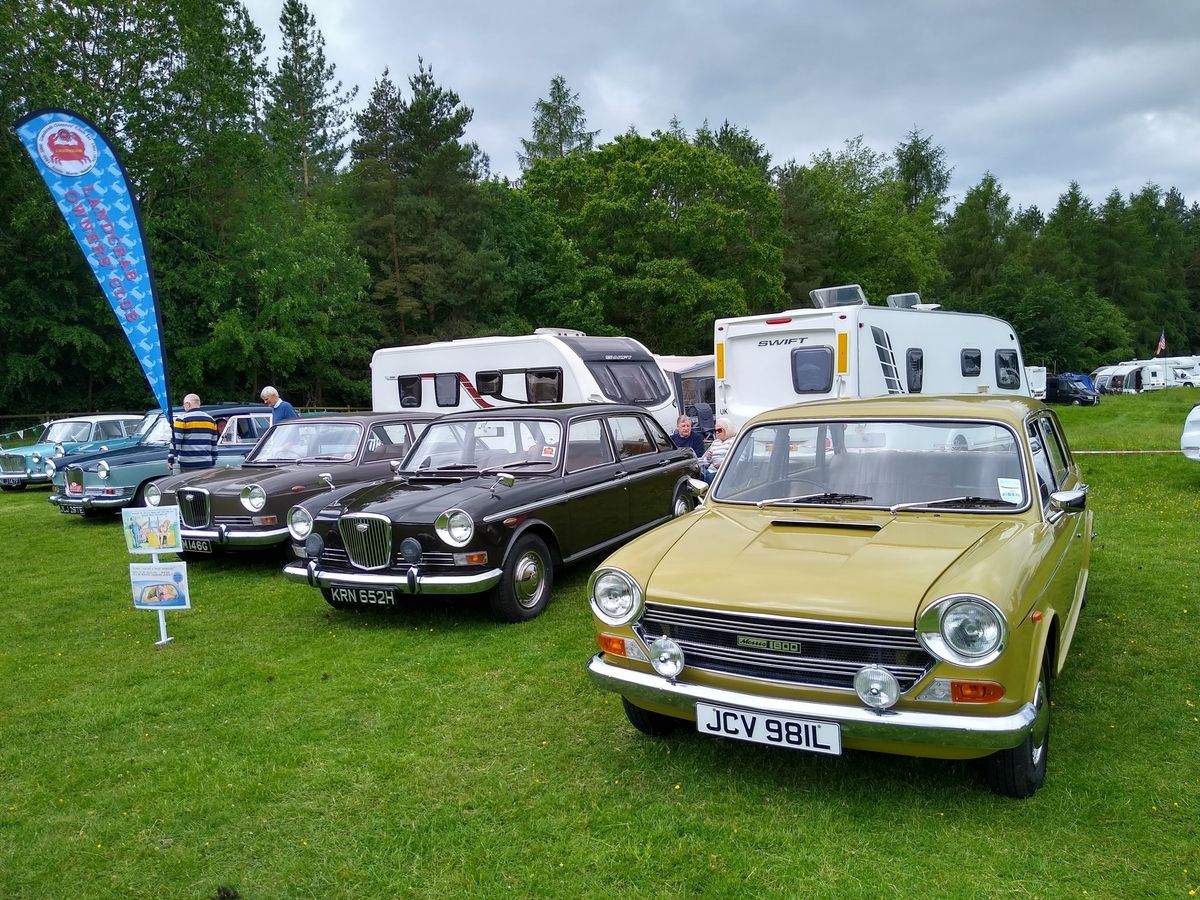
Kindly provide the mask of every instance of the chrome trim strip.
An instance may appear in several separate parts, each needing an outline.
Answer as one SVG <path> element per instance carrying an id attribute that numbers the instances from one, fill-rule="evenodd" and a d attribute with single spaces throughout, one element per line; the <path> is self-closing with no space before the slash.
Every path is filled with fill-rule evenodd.
<path id="1" fill-rule="evenodd" d="M 1028 702 L 1011 715 L 992 717 L 890 710 L 880 714 L 866 707 L 758 696 L 731 690 L 669 681 L 657 675 L 616 666 L 605 661 L 601 652 L 588 662 L 587 673 L 599 688 L 616 692 L 632 701 L 671 707 L 694 717 L 696 702 L 735 707 L 762 714 L 774 714 L 831 721 L 839 724 L 843 738 L 950 746 L 984 750 L 1004 750 L 1018 745 L 1032 729 L 1036 716 L 1035 706 Z"/>
<path id="2" fill-rule="evenodd" d="M 424 576 L 417 574 L 415 581 L 415 590 L 410 590 L 408 573 L 401 575 L 384 575 L 332 572 L 322 570 L 311 560 L 306 564 L 290 563 L 281 570 L 288 579 L 323 588 L 336 587 L 389 587 L 401 593 L 460 594 L 478 593 L 494 587 L 501 579 L 502 569 L 498 568 L 470 575 L 444 576 Z"/>

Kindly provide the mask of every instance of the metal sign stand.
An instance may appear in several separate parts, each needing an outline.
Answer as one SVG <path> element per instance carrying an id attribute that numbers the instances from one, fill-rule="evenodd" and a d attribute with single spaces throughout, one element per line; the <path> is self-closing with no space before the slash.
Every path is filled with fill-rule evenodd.
<path id="1" fill-rule="evenodd" d="M 165 610 L 159 608 L 157 611 L 160 630 L 160 640 L 154 643 L 156 646 L 161 647 L 173 641 L 173 637 L 167 635 Z M 157 553 L 151 553 L 151 562 L 157 564 L 159 560 Z"/>

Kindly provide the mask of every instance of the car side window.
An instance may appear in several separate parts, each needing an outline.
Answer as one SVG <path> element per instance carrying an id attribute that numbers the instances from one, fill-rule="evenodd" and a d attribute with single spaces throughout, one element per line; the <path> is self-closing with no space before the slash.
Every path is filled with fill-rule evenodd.
<path id="1" fill-rule="evenodd" d="M 1056 481 L 1054 471 L 1046 447 L 1046 443 L 1036 422 L 1030 419 L 1026 425 L 1038 486 L 1038 491 L 1044 504 L 1048 502 L 1049 496 L 1056 488 Z"/>
<path id="2" fill-rule="evenodd" d="M 639 417 L 635 416 L 610 416 L 609 425 L 612 432 L 617 451 L 617 456 L 621 459 L 627 459 L 636 456 L 648 454 L 654 451 L 654 447 Z"/>
<path id="3" fill-rule="evenodd" d="M 98 422 L 97 424 L 95 437 L 98 439 L 104 439 L 117 438 L 122 436 L 122 431 L 121 422 L 117 420 Z"/>
<path id="4" fill-rule="evenodd" d="M 673 443 L 660 423 L 653 419 L 645 418 L 643 422 L 659 452 L 664 452 L 676 449 Z"/>
<path id="5" fill-rule="evenodd" d="M 409 448 L 407 429 L 403 423 L 375 424 L 369 431 L 366 451 L 363 457 L 363 462 L 401 458 Z"/>
<path id="6" fill-rule="evenodd" d="M 605 433 L 599 418 L 591 418 L 572 422 L 568 429 L 567 458 L 566 466 L 569 473 L 612 463 L 615 461 Z"/>
<path id="7" fill-rule="evenodd" d="M 1067 478 L 1069 467 L 1061 436 L 1056 429 L 1054 422 L 1045 416 L 1037 420 L 1054 474 L 1055 487 L 1061 487 Z"/>

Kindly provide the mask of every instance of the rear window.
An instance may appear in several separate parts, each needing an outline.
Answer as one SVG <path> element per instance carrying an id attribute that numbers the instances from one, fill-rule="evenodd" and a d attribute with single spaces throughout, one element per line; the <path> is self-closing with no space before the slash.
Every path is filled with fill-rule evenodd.
<path id="1" fill-rule="evenodd" d="M 792 350 L 791 356 L 792 378 L 795 393 L 826 393 L 831 390 L 833 377 L 833 355 L 832 348 L 823 346 Z"/>

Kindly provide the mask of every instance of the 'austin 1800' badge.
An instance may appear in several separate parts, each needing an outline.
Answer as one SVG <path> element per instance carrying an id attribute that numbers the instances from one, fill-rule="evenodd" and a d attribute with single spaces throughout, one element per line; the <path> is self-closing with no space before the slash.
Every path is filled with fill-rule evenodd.
<path id="1" fill-rule="evenodd" d="M 766 650 L 795 654 L 800 654 L 802 651 L 800 642 L 790 641 L 782 641 L 763 638 L 738 635 L 736 642 L 738 647 Z"/>

